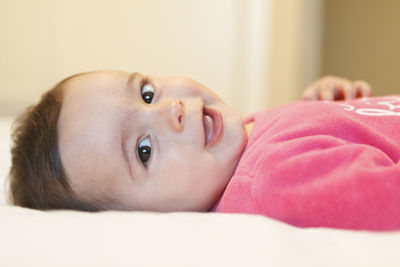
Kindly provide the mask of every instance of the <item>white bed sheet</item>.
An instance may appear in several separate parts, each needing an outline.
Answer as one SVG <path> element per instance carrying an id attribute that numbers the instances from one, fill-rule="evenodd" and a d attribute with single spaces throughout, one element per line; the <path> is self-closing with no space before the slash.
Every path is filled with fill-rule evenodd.
<path id="1" fill-rule="evenodd" d="M 95 213 L 68 211 L 56 211 L 46 212 L 4 205 L 4 200 L 2 196 L 0 208 L 0 266 L 163 266 L 315 266 L 393 266 L 400 267 L 400 231 L 384 233 L 358 232 L 319 228 L 299 229 L 261 216 L 233 214 L 179 213 L 121 212 L 112 211 Z M 10 142 L 9 135 L 12 118 L 0 118 L 0 179 L 4 179 L 8 172 L 10 162 L 9 149 Z"/>

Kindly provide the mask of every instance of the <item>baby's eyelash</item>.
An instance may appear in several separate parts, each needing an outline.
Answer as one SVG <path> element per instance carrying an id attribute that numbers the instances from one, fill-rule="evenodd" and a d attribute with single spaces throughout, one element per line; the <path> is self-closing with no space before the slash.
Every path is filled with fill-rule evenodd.
<path id="1" fill-rule="evenodd" d="M 151 84 L 152 86 L 152 84 L 149 78 L 145 76 L 144 77 L 140 79 L 139 85 L 138 90 L 139 88 L 139 93 L 140 93 L 144 85 L 149 84 Z"/>

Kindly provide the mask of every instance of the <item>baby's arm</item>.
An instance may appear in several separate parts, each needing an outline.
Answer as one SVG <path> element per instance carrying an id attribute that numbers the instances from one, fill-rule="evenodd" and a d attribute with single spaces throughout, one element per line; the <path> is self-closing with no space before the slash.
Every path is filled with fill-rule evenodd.
<path id="1" fill-rule="evenodd" d="M 372 95 L 372 89 L 370 85 L 366 82 L 361 80 L 351 81 L 347 79 L 334 76 L 325 76 L 314 82 L 303 92 L 302 96 L 303 100 L 344 100 L 357 98 L 362 97 L 367 97 Z"/>

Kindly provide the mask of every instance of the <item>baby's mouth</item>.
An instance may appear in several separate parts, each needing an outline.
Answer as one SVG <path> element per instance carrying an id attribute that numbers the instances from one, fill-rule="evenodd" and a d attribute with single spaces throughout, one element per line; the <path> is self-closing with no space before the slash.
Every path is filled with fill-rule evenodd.
<path id="1" fill-rule="evenodd" d="M 221 136 L 222 136 L 223 130 L 223 120 L 221 112 L 215 109 L 207 107 L 204 107 L 203 112 L 203 122 L 205 137 L 205 145 L 208 149 L 209 148 L 213 146 L 219 141 Z"/>

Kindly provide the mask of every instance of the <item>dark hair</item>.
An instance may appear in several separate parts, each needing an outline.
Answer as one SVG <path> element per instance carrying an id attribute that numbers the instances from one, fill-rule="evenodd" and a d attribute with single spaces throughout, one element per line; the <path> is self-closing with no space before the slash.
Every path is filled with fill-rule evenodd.
<path id="1" fill-rule="evenodd" d="M 8 178 L 10 188 L 9 199 L 12 204 L 25 207 L 39 209 L 69 209 L 93 211 L 100 209 L 91 204 L 83 202 L 77 199 L 74 192 L 68 182 L 60 157 L 58 146 L 58 142 L 57 123 L 62 106 L 63 92 L 63 88 L 67 81 L 81 74 L 77 74 L 64 79 L 47 92 L 43 94 L 38 104 L 30 107 L 14 121 L 12 130 L 11 167 Z"/>

